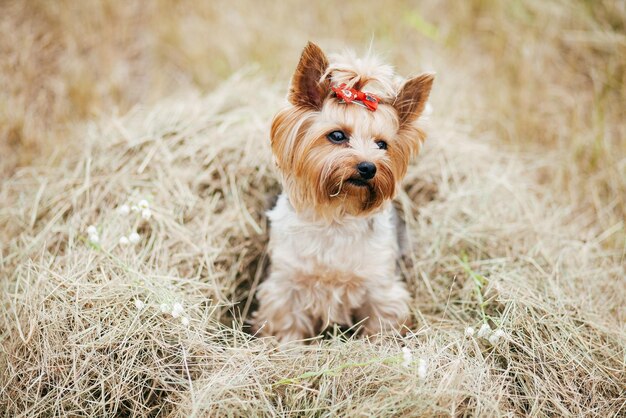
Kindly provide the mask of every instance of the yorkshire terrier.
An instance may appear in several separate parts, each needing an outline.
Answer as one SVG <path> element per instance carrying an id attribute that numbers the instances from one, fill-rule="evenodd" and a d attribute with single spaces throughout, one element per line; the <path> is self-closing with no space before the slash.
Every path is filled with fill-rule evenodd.
<path id="1" fill-rule="evenodd" d="M 410 295 L 397 270 L 397 262 L 400 255 L 396 221 L 392 201 L 407 170 L 410 158 L 417 154 L 426 135 L 416 124 L 426 105 L 434 78 L 433 74 L 423 74 L 405 81 L 398 80 L 391 67 L 380 63 L 372 56 L 359 60 L 350 53 L 333 57 L 331 62 L 318 46 L 309 42 L 304 49 L 292 79 L 288 95 L 290 106 L 282 110 L 274 117 L 271 129 L 271 148 L 284 190 L 268 216 L 271 223 L 269 249 L 271 260 L 270 275 L 260 284 L 257 295 L 259 306 L 253 318 L 260 335 L 273 335 L 283 342 L 306 339 L 314 336 L 330 324 L 351 325 L 358 321 L 367 335 L 399 329 L 408 320 Z"/>

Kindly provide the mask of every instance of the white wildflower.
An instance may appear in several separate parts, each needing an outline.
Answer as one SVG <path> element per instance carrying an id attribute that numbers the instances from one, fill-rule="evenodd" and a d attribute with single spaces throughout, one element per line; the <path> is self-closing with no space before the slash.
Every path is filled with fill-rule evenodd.
<path id="1" fill-rule="evenodd" d="M 87 233 L 90 235 L 97 235 L 98 233 L 96 226 L 92 225 L 89 225 L 87 229 Z"/>
<path id="2" fill-rule="evenodd" d="M 491 333 L 491 329 L 489 325 L 487 324 L 483 324 L 479 330 L 477 334 L 478 337 L 487 339 Z"/>
<path id="3" fill-rule="evenodd" d="M 132 205 L 131 208 L 132 212 L 139 212 L 140 210 L 140 208 L 136 205 Z"/>
<path id="4" fill-rule="evenodd" d="M 138 207 L 142 209 L 147 209 L 149 208 L 149 204 L 147 200 L 145 199 L 143 199 L 138 202 Z"/>
<path id="5" fill-rule="evenodd" d="M 126 204 L 119 206 L 118 209 L 117 208 L 119 214 L 124 215 L 128 215 L 130 212 L 130 207 Z"/>
<path id="6" fill-rule="evenodd" d="M 130 242 L 134 244 L 138 243 L 141 239 L 140 235 L 136 232 L 132 232 L 129 236 L 128 238 Z"/>
<path id="7" fill-rule="evenodd" d="M 151 218 L 152 214 L 150 209 L 148 208 L 146 208 L 142 210 L 141 215 L 144 220 L 148 220 Z"/>
<path id="8" fill-rule="evenodd" d="M 181 320 L 182 325 L 187 326 L 189 325 L 189 319 L 186 317 L 182 317 Z"/>
<path id="9" fill-rule="evenodd" d="M 465 330 L 465 336 L 469 338 L 470 337 L 472 337 L 475 333 L 475 329 L 472 327 L 467 327 Z"/>
<path id="10" fill-rule="evenodd" d="M 172 308 L 171 315 L 175 318 L 176 318 L 182 315 L 184 311 L 184 309 L 181 303 L 174 303 Z"/>
<path id="11" fill-rule="evenodd" d="M 505 337 L 507 335 L 506 334 L 503 330 L 499 329 L 492 333 L 488 340 L 490 344 L 494 346 L 498 344 L 501 338 Z"/>
<path id="12" fill-rule="evenodd" d="M 402 364 L 404 367 L 408 367 L 413 360 L 413 357 L 411 351 L 408 347 L 402 347 L 403 360 Z"/>
<path id="13" fill-rule="evenodd" d="M 96 234 L 93 234 L 89 235 L 89 241 L 93 244 L 98 244 L 100 241 L 99 236 Z"/>
<path id="14" fill-rule="evenodd" d="M 420 358 L 418 364 L 418 370 L 417 372 L 420 379 L 425 379 L 427 374 L 428 368 L 428 364 L 426 360 L 427 359 Z"/>
<path id="15" fill-rule="evenodd" d="M 119 244 L 124 246 L 128 245 L 130 241 L 129 240 L 126 236 L 121 236 L 119 239 Z"/>
<path id="16" fill-rule="evenodd" d="M 137 310 L 141 311 L 145 306 L 145 303 L 139 299 L 135 299 L 134 303 Z"/>

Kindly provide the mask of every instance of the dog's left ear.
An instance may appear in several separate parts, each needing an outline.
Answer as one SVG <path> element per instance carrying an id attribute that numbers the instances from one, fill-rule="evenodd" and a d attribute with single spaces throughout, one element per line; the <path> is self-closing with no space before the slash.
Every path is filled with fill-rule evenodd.
<path id="1" fill-rule="evenodd" d="M 420 116 L 424 109 L 430 93 L 434 79 L 434 74 L 426 73 L 410 79 L 405 82 L 400 89 L 393 104 L 397 111 L 400 119 L 400 126 L 414 122 Z"/>
<path id="2" fill-rule="evenodd" d="M 318 110 L 321 108 L 324 99 L 330 90 L 330 81 L 327 79 L 321 80 L 322 77 L 329 65 L 328 60 L 322 50 L 314 43 L 308 42 L 302 53 L 300 60 L 292 79 L 288 99 L 292 105 Z"/>

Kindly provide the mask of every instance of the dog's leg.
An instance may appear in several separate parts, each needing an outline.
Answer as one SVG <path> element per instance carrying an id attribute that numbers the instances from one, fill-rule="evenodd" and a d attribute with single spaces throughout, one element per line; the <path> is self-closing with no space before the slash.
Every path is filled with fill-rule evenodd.
<path id="1" fill-rule="evenodd" d="M 257 295 L 259 303 L 259 309 L 254 315 L 255 327 L 262 336 L 276 336 L 280 342 L 287 342 L 304 339 L 313 336 L 315 332 L 313 319 L 305 309 L 306 303 L 303 299 L 303 294 L 297 286 L 290 272 L 279 270 L 273 270 L 269 277 L 260 285 Z"/>
<path id="2" fill-rule="evenodd" d="M 410 295 L 404 283 L 398 279 L 389 280 L 388 278 L 377 281 L 373 281 L 368 287 L 368 293 L 366 301 L 362 308 L 358 310 L 357 315 L 361 318 L 365 318 L 364 326 L 366 334 L 370 335 L 387 331 L 398 330 L 401 326 L 407 322 L 409 315 L 409 309 Z"/>

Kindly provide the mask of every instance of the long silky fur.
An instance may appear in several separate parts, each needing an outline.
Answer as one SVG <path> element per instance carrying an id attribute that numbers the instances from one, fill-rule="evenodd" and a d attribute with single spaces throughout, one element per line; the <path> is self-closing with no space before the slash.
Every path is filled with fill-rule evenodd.
<path id="1" fill-rule="evenodd" d="M 256 326 L 263 335 L 274 335 L 284 342 L 313 336 L 330 323 L 350 324 L 362 320 L 366 332 L 371 333 L 398 328 L 407 320 L 409 293 L 395 271 L 399 254 L 396 223 L 391 202 L 398 190 L 412 156 L 418 153 L 425 135 L 416 122 L 424 107 L 432 82 L 432 76 L 426 75 L 398 83 L 391 67 L 383 64 L 372 54 L 361 60 L 351 53 L 336 56 L 329 62 L 319 47 L 309 43 L 304 50 L 289 92 L 290 106 L 280 111 L 273 119 L 271 130 L 271 147 L 284 191 L 269 215 L 271 226 L 269 249 L 272 263 L 270 275 L 260 286 L 258 294 L 259 308 L 255 315 Z M 343 83 L 377 95 L 382 100 L 374 113 L 357 105 L 341 103 L 329 92 L 331 83 Z M 363 161 L 373 162 L 377 168 L 376 175 L 363 186 L 354 186 L 349 180 L 358 176 L 356 165 Z M 342 130 L 350 138 L 346 144 L 334 144 L 326 136 L 334 130 Z M 380 140 L 387 141 L 388 149 L 380 149 L 375 143 Z"/>

